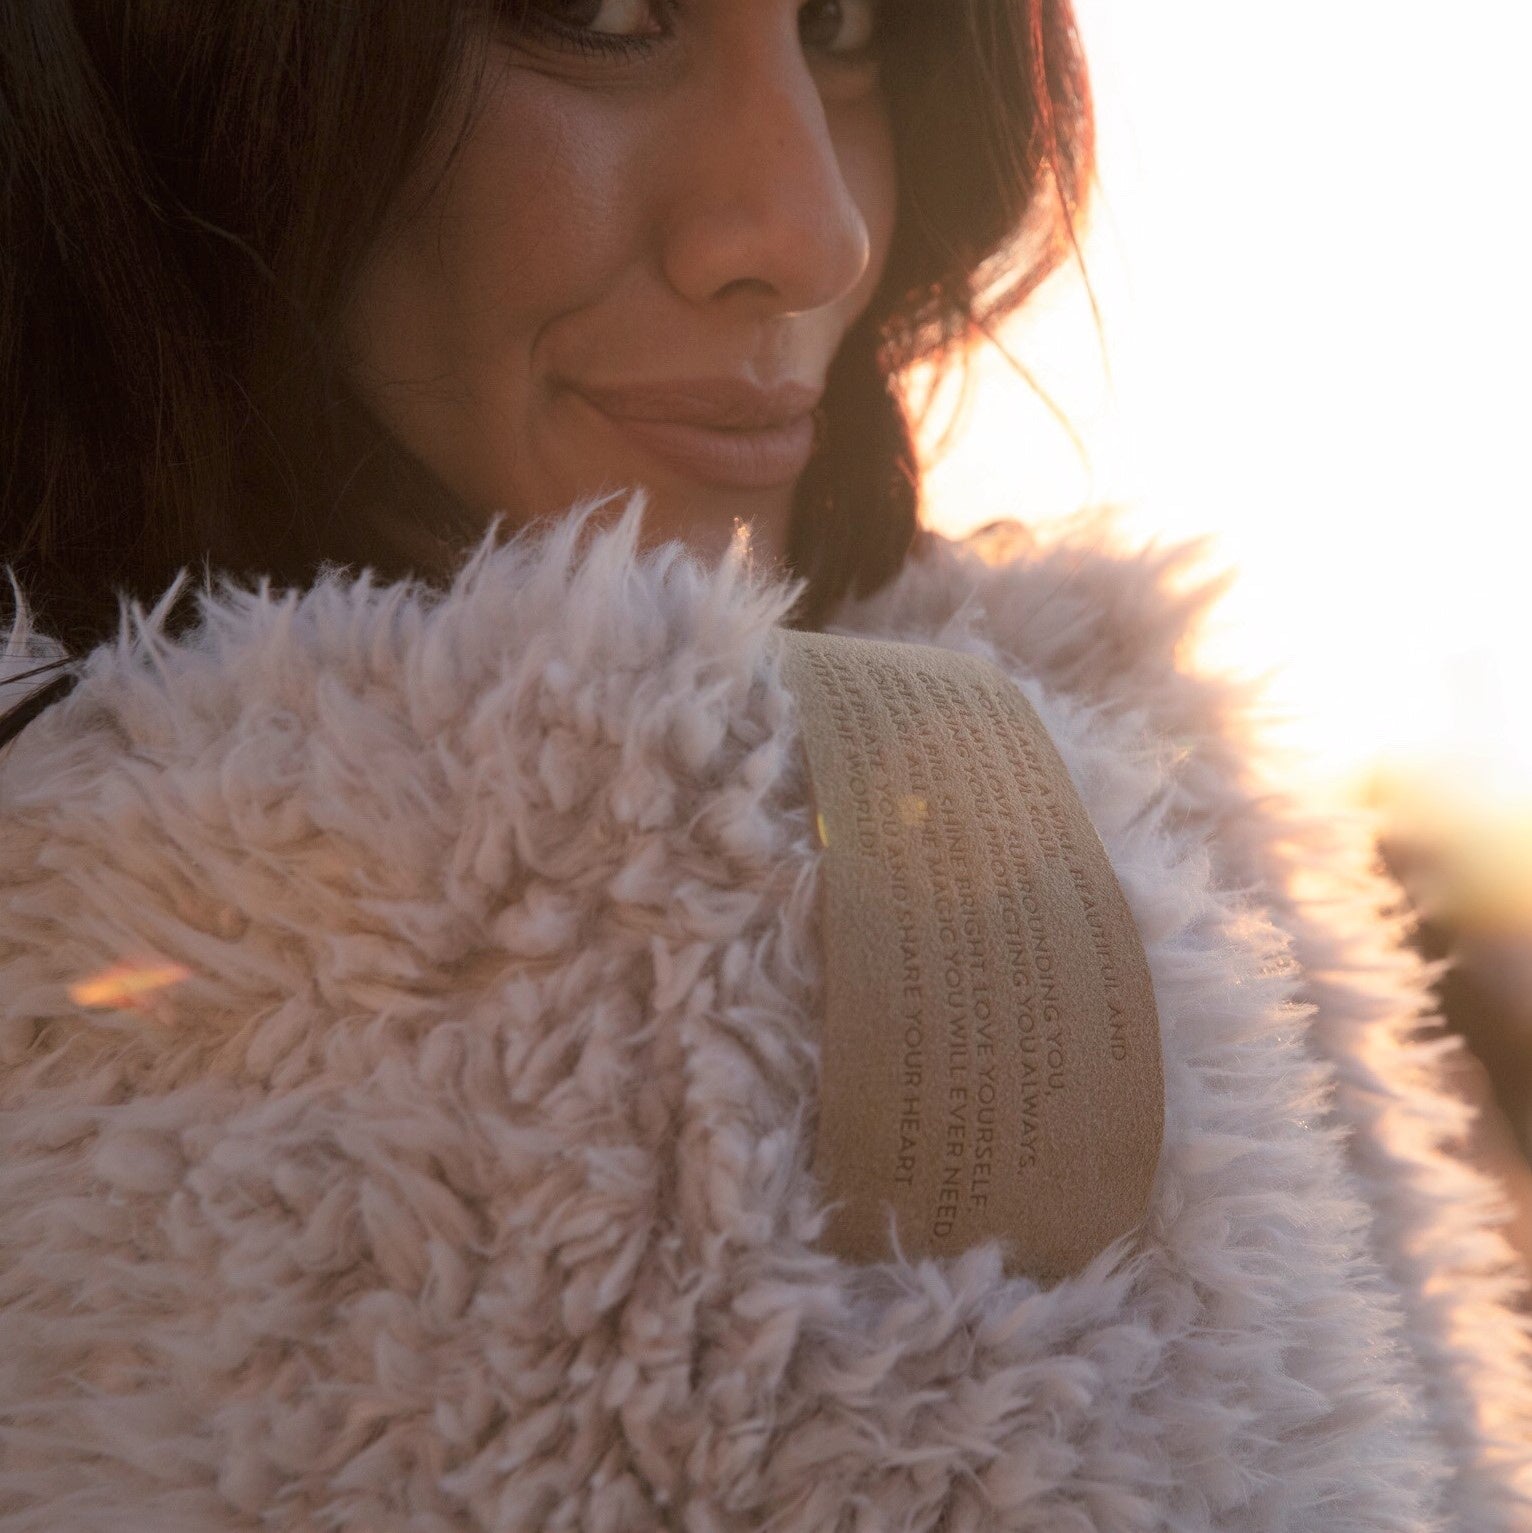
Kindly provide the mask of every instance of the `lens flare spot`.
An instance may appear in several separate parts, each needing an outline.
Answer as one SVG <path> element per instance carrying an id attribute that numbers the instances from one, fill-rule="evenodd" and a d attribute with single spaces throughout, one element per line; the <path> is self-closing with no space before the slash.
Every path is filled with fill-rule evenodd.
<path id="1" fill-rule="evenodd" d="M 117 1008 L 138 1006 L 148 997 L 188 977 L 190 972 L 185 966 L 171 962 L 153 963 L 125 963 L 109 967 L 72 984 L 68 992 L 70 1000 L 77 1005 L 92 1008 Z"/>

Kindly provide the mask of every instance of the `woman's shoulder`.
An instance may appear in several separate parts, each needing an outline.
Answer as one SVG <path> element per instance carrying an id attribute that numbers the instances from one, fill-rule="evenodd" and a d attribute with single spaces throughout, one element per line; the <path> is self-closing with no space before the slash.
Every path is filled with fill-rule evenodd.
<path id="1" fill-rule="evenodd" d="M 1206 568 L 1207 540 L 1135 542 L 1126 532 L 1120 507 L 1102 504 L 1037 529 L 1015 520 L 996 520 L 956 537 L 925 528 L 916 552 L 891 584 L 870 597 L 844 604 L 840 616 L 851 627 L 921 628 L 933 634 L 981 633 L 1009 657 L 1056 688 L 1082 692 L 1100 701 L 1159 686 L 1185 672 L 1190 640 L 1229 581 L 1229 574 Z"/>
<path id="2" fill-rule="evenodd" d="M 962 539 L 932 539 L 923 564 L 857 614 L 882 625 L 980 650 L 1012 668 L 1022 686 L 1057 692 L 1092 715 L 1117 719 L 1116 748 L 1132 750 L 1134 719 L 1155 747 L 1159 808 L 1183 835 L 1202 845 L 1212 883 L 1281 937 L 1272 953 L 1293 965 L 1292 999 L 1307 1011 L 1302 1050 L 1328 1083 L 1307 1117 L 1345 1146 L 1347 1172 L 1370 1214 L 1365 1244 L 1399 1303 L 1432 1426 L 1457 1452 L 1456 1476 L 1445 1498 L 1462 1527 L 1517 1526 L 1532 1493 L 1532 1465 L 1523 1435 L 1532 1421 L 1532 1332 L 1527 1275 L 1499 1229 L 1510 1216 L 1509 1198 L 1488 1174 L 1465 1161 L 1459 1136 L 1472 1111 L 1448 1076 L 1447 1058 L 1464 1047 L 1439 1018 L 1429 967 L 1411 946 L 1401 892 L 1377 866 L 1374 817 L 1307 786 L 1302 764 L 1267 728 L 1260 682 L 1204 670 L 1194 656 L 1199 626 L 1232 577 L 1204 571 L 1205 542 L 1133 547 L 1117 538 L 1114 515 L 1084 515 L 1046 539 L 1003 523 Z M 1460 1425 L 1472 1415 L 1483 1424 L 1468 1434 Z"/>

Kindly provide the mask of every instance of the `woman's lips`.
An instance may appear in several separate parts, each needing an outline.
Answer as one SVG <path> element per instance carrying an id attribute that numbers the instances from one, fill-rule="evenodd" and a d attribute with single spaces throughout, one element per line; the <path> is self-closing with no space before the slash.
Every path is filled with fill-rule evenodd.
<path id="1" fill-rule="evenodd" d="M 806 469 L 815 444 L 813 415 L 807 412 L 780 425 L 752 429 L 717 428 L 676 421 L 632 418 L 610 414 L 581 394 L 582 401 L 597 415 L 628 439 L 682 474 L 715 486 L 739 489 L 768 489 L 793 481 Z"/>

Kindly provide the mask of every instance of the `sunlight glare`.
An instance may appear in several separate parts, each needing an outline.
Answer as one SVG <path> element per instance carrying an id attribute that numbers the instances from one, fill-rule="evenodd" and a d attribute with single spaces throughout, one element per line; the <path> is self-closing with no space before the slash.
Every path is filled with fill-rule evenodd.
<path id="1" fill-rule="evenodd" d="M 1103 193 L 1085 244 L 1090 275 L 1104 314 L 1113 380 L 1107 384 L 1078 274 L 1063 272 L 1003 336 L 1086 438 L 1084 463 L 1049 414 L 991 347 L 980 356 L 975 405 L 951 455 L 929 469 L 932 524 L 953 535 L 998 516 L 1042 524 L 1090 501 L 1122 500 L 1125 532 L 1138 541 L 1217 534 L 1210 566 L 1238 568 L 1203 646 L 1207 663 L 1273 677 L 1268 694 L 1324 779 L 1352 782 L 1382 761 L 1506 807 L 1532 802 L 1532 645 L 1527 632 L 1532 516 L 1529 464 L 1532 241 L 1520 209 L 1518 149 L 1532 142 L 1532 98 L 1518 77 L 1532 50 L 1532 9 L 1473 3 L 1454 11 L 1346 6 L 1302 0 L 1279 13 L 1206 0 L 1079 0 L 1079 14 L 1097 94 Z"/>

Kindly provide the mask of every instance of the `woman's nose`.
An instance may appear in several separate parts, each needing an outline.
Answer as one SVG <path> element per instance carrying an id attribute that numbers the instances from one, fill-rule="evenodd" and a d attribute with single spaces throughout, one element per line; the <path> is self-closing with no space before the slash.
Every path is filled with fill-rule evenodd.
<path id="1" fill-rule="evenodd" d="M 684 147 L 674 162 L 674 197 L 666 230 L 664 262 L 670 283 L 688 300 L 700 304 L 724 301 L 774 316 L 818 309 L 841 301 L 863 278 L 872 254 L 868 225 L 846 179 L 820 90 L 796 41 L 713 72 L 707 88 L 697 90 L 677 137 Z"/>

